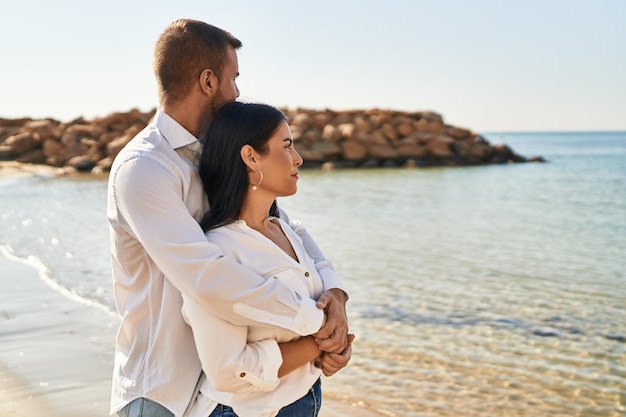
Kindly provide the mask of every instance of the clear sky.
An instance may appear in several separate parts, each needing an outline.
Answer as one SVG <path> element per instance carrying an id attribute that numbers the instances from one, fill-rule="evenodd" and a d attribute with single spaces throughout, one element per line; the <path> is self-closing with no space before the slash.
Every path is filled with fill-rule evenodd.
<path id="1" fill-rule="evenodd" d="M 166 25 L 181 16 L 203 20 L 230 31 L 245 44 L 239 53 L 241 98 L 281 106 L 305 108 L 431 110 L 441 113 L 447 123 L 481 132 L 560 130 L 626 130 L 626 0 L 436 0 L 326 0 L 306 1 L 244 0 L 94 1 L 2 0 L 0 31 L 0 117 L 52 117 L 66 122 L 80 116 L 91 118 L 136 108 L 146 111 L 158 106 L 151 68 L 151 54 L 155 40 Z"/>

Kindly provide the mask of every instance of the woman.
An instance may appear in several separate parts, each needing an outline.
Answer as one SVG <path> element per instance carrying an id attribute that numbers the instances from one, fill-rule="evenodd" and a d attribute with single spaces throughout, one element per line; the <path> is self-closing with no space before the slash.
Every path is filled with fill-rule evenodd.
<path id="1" fill-rule="evenodd" d="M 317 299 L 323 291 L 323 285 L 313 262 L 306 253 L 298 236 L 279 216 L 276 197 L 293 195 L 297 191 L 298 170 L 303 160 L 294 148 L 289 127 L 280 111 L 269 105 L 231 102 L 216 110 L 204 139 L 199 171 L 211 209 L 200 222 L 208 239 L 222 248 L 223 252 L 267 279 L 280 279 L 301 295 Z M 191 326 L 206 377 L 200 391 L 211 412 L 210 416 L 268 417 L 317 416 L 321 405 L 320 377 L 322 373 L 332 374 L 332 355 L 321 352 L 312 336 L 303 337 L 279 327 L 239 326 L 219 319 L 190 298 L 184 297 L 183 313 Z"/>

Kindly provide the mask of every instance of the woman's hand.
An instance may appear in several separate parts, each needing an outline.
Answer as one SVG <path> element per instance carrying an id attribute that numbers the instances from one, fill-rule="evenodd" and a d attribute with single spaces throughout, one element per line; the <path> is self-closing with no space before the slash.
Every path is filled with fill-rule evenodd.
<path id="1" fill-rule="evenodd" d="M 321 366 L 324 375 L 328 377 L 332 376 L 341 369 L 346 366 L 351 358 L 352 348 L 351 344 L 355 337 L 355 334 L 348 334 L 347 341 L 348 343 L 346 348 L 340 353 L 330 353 L 326 352 L 322 354 L 318 360 Z"/>

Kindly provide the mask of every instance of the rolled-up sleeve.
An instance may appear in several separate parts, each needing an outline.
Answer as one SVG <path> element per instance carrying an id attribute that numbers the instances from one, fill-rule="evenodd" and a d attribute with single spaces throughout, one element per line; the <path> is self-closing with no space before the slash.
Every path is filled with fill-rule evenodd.
<path id="1" fill-rule="evenodd" d="M 267 392 L 275 390 L 279 383 L 278 371 L 282 363 L 282 355 L 277 341 L 272 339 L 263 340 L 256 342 L 247 343 L 247 327 L 234 325 L 216 317 L 201 305 L 187 297 L 183 297 L 183 314 L 187 322 L 192 328 L 194 332 L 194 338 L 203 368 L 208 380 L 213 388 L 219 391 L 230 392 Z"/>

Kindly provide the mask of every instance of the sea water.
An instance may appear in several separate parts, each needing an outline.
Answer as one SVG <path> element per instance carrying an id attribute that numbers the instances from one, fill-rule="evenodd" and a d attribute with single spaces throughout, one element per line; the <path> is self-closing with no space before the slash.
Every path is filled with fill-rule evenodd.
<path id="1" fill-rule="evenodd" d="M 350 366 L 324 382 L 325 395 L 392 416 L 626 416 L 626 164 L 626 132 L 485 134 L 490 143 L 508 143 L 519 155 L 541 155 L 549 162 L 468 167 L 302 171 L 297 195 L 279 201 L 293 218 L 300 218 L 338 270 L 350 295 L 348 306 L 351 329 L 357 336 Z M 44 278 L 68 293 L 114 311 L 110 273 L 105 180 L 31 177 L 0 180 L 0 245 L 7 252 L 38 265 Z"/>

